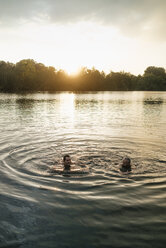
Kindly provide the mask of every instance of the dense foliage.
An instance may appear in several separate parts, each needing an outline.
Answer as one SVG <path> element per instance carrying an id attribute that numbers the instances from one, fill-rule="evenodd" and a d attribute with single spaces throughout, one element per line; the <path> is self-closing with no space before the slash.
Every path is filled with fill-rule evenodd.
<path id="1" fill-rule="evenodd" d="M 107 75 L 103 72 L 98 71 L 94 68 L 92 69 L 82 68 L 79 74 L 75 76 L 71 76 L 67 74 L 62 70 L 57 70 L 52 66 L 46 67 L 43 63 L 38 63 L 31 59 L 25 59 L 27 60 L 22 60 L 15 64 L 7 62 L 0 61 L 0 91 L 9 92 L 34 91 L 60 91 L 64 90 L 71 91 L 91 91 L 106 90 L 110 91 L 119 90 L 154 90 L 161 91 L 166 90 L 166 72 L 164 68 L 151 66 L 145 70 L 143 75 L 135 76 L 129 73 L 123 72 L 111 72 Z"/>

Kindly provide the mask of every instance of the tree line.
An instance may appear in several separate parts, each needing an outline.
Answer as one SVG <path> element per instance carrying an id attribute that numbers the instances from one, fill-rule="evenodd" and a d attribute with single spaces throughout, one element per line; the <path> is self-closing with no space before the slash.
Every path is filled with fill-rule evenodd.
<path id="1" fill-rule="evenodd" d="M 101 72 L 94 68 L 90 69 L 86 68 L 87 67 L 82 68 L 78 75 L 73 76 L 69 75 L 63 70 L 56 70 L 53 66 L 48 66 L 48 67 L 41 63 L 38 63 L 31 59 L 24 59 L 15 64 L 8 62 L 0 61 L 0 92 L 6 92 L 43 91 L 110 91 L 154 91 L 162 91 L 166 90 L 166 70 L 161 67 L 150 66 L 146 68 L 143 75 L 136 76 L 124 71 L 118 72 L 114 72 L 111 70 L 109 74 L 105 74 L 103 71 Z"/>

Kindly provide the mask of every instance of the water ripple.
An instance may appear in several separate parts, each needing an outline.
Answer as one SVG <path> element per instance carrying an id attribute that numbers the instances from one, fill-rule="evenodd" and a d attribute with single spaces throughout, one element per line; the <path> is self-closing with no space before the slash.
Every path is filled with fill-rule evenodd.
<path id="1" fill-rule="evenodd" d="M 45 247 L 63 248 L 70 247 L 74 248 L 78 247 L 83 248 L 111 247 L 120 248 L 140 247 L 149 248 L 154 247 L 165 248 L 165 237 L 166 227 L 165 223 L 166 175 L 165 136 L 165 94 L 162 94 L 162 103 L 153 103 L 153 93 L 138 93 L 138 98 L 134 98 L 136 93 L 121 93 L 82 94 L 68 95 L 63 94 L 29 95 L 24 96 L 10 95 L 0 96 L 0 127 L 1 131 L 0 150 L 0 210 L 1 214 L 0 239 L 0 247 L 40 248 Z M 69 153 L 77 166 L 82 170 L 85 165 L 89 173 L 67 174 L 58 174 L 52 171 L 53 165 L 62 168 L 62 156 Z M 130 156 L 132 163 L 132 171 L 125 175 L 119 171 L 119 165 L 124 156 Z M 151 99 L 150 105 L 146 99 Z"/>

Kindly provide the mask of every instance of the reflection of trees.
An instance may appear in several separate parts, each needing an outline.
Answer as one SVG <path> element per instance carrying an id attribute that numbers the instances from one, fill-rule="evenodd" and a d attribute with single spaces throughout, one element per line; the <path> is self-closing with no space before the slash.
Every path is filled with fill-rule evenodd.
<path id="1" fill-rule="evenodd" d="M 163 99 L 159 98 L 148 98 L 144 100 L 144 104 L 162 104 L 163 103 Z"/>
<path id="2" fill-rule="evenodd" d="M 75 107 L 78 108 L 89 108 L 93 109 L 93 108 L 103 104 L 103 101 L 91 100 L 81 99 L 83 100 L 77 99 L 75 101 Z"/>
<path id="3" fill-rule="evenodd" d="M 32 99 L 26 98 L 26 95 L 21 95 L 23 96 L 19 96 L 16 100 L 16 106 L 17 116 L 21 122 L 25 123 L 25 126 L 30 122 L 32 117 L 34 113 L 35 102 L 34 99 Z"/>
<path id="4" fill-rule="evenodd" d="M 15 100 L 17 101 L 16 102 L 19 109 L 28 109 L 29 110 L 33 108 L 35 101 L 36 100 L 23 98 L 19 98 Z"/>
<path id="5" fill-rule="evenodd" d="M 153 128 L 154 128 L 154 124 L 155 122 L 155 126 L 156 125 L 160 123 L 162 117 L 162 113 L 163 105 L 162 106 L 163 100 L 161 99 L 151 98 L 143 101 L 143 111 L 144 125 L 149 128 L 149 132 L 151 133 Z"/>
<path id="6" fill-rule="evenodd" d="M 121 91 L 130 90 L 166 90 L 166 72 L 164 68 L 151 66 L 147 68 L 142 76 L 141 75 L 135 76 L 129 73 L 123 72 L 111 72 L 107 75 L 103 72 L 101 72 L 94 68 L 90 69 L 85 67 L 81 69 L 80 73 L 76 76 L 69 76 L 65 71 L 61 70 L 56 70 L 53 66 L 46 67 L 43 63 L 38 63 L 31 59 L 25 59 L 27 60 L 22 60 L 15 64 L 10 63 L 8 62 L 0 61 L 0 91 L 12 92 L 35 91 L 61 91 L 65 90 L 70 91 L 97 91 L 112 90 L 110 91 L 118 90 L 116 91 L 123 90 Z"/>

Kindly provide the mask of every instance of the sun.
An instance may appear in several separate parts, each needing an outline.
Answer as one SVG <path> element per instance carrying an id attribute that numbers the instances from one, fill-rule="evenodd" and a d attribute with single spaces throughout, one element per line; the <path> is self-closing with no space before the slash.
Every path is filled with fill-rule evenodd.
<path id="1" fill-rule="evenodd" d="M 124 66 L 125 64 L 127 68 L 126 60 L 128 57 L 128 52 L 132 50 L 132 45 L 129 39 L 121 36 L 117 29 L 113 28 L 108 28 L 107 26 L 99 25 L 98 23 L 90 22 L 82 22 L 84 21 L 75 24 L 61 25 L 53 24 L 40 25 L 35 27 L 31 25 L 24 30 L 26 37 L 31 37 L 26 42 L 26 52 L 23 45 L 23 50 L 24 56 L 32 58 L 36 61 L 41 62 L 47 66 L 53 66 L 57 70 L 63 69 L 67 74 L 72 75 L 77 75 L 81 68 L 85 67 L 90 68 L 94 67 L 99 70 L 110 71 L 110 69 L 117 71 L 121 69 L 121 68 L 125 69 Z M 33 30 L 33 36 L 31 34 Z"/>
<path id="2" fill-rule="evenodd" d="M 70 62 L 72 63 L 60 65 L 62 66 L 60 68 L 64 70 L 68 75 L 74 76 L 78 74 L 80 69 L 80 68 L 77 64 Z"/>

